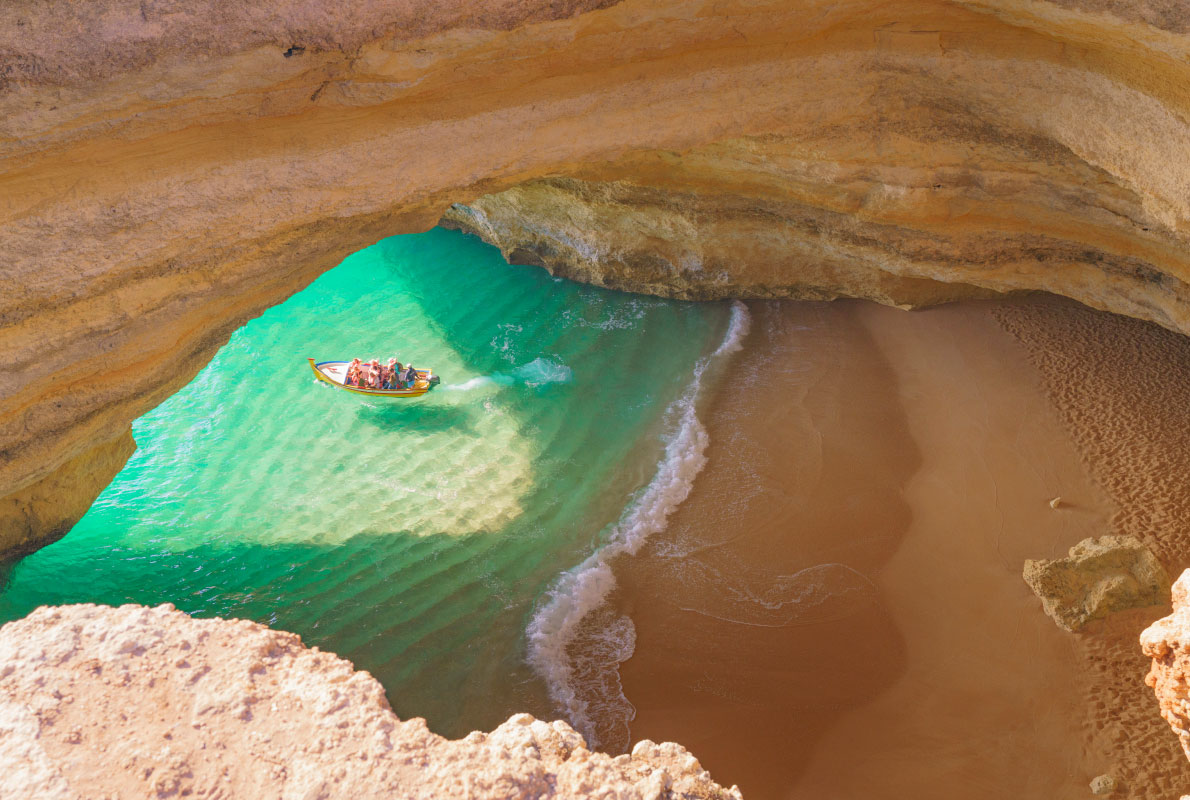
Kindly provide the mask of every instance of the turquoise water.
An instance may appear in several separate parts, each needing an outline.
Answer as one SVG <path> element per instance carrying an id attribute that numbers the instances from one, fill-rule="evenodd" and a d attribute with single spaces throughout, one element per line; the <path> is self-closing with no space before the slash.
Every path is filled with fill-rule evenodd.
<path id="1" fill-rule="evenodd" d="M 562 697 L 548 659 L 565 657 L 566 621 L 558 599 L 591 570 L 560 576 L 618 538 L 663 520 L 674 500 L 674 475 L 689 483 L 691 434 L 692 398 L 709 355 L 721 346 L 734 319 L 731 307 L 637 297 L 559 281 L 538 269 L 505 265 L 497 250 L 456 232 L 436 231 L 386 240 L 352 256 L 299 294 L 244 326 L 188 386 L 134 424 L 137 452 L 70 535 L 13 566 L 0 598 L 0 622 L 21 617 L 42 603 L 170 603 L 199 616 L 243 617 L 299 633 L 307 643 L 339 653 L 381 680 L 398 715 L 427 717 L 434 730 L 453 737 L 496 724 L 515 710 L 551 716 Z M 444 383 L 424 399 L 384 401 L 366 400 L 316 382 L 304 358 L 389 357 L 435 369 Z"/>

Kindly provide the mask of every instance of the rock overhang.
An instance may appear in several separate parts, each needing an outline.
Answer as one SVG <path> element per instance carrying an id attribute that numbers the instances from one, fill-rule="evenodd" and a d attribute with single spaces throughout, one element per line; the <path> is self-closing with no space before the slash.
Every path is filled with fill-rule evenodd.
<path id="1" fill-rule="evenodd" d="M 1186 286 L 1190 127 L 1190 12 L 1103 0 L 916 0 L 909 2 L 688 3 L 665 0 L 552 4 L 521 0 L 483 7 L 374 1 L 350 15 L 300 0 L 289 0 L 264 15 L 238 0 L 214 0 L 187 15 L 126 0 L 108 0 L 81 11 L 69 3 L 13 3 L 3 9 L 7 66 L 0 92 L 0 229 L 7 258 L 0 276 L 0 486 L 26 545 L 61 533 L 63 520 L 35 531 L 57 486 L 101 488 L 130 422 L 186 383 L 238 325 L 291 294 L 355 249 L 395 233 L 426 229 L 456 201 L 481 211 L 488 225 L 471 228 L 507 252 L 581 280 L 678 297 L 864 297 L 905 306 L 1039 289 L 1190 331 Z"/>

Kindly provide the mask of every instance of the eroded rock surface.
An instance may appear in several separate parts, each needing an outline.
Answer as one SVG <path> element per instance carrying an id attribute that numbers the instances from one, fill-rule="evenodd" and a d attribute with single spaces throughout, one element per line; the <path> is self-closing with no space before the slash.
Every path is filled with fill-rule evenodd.
<path id="1" fill-rule="evenodd" d="M 113 440 L 100 443 L 67 462 L 38 481 L 0 500 L 0 557 L 20 555 L 37 549 L 65 535 L 83 515 L 137 448 L 130 429 Z"/>
<path id="2" fill-rule="evenodd" d="M 591 282 L 679 296 L 861 296 L 904 305 L 1039 288 L 1190 332 L 1190 9 L 1180 3 L 1103 0 L 663 0 L 504 0 L 488 3 L 371 0 L 346 6 L 303 0 L 205 0 L 190 4 L 135 0 L 16 0 L 0 6 L 0 495 L 28 506 L 16 516 L 61 528 L 43 493 L 23 491 L 127 433 L 129 423 L 186 383 L 238 325 L 296 291 L 348 253 L 388 235 L 428 228 L 454 203 L 471 204 L 484 221 L 471 227 L 514 254 Z"/>
<path id="3" fill-rule="evenodd" d="M 1142 632 L 1140 640 L 1143 653 L 1154 660 L 1145 681 L 1155 692 L 1163 717 L 1177 736 L 1188 759 L 1190 759 L 1190 601 L 1190 570 L 1186 570 L 1172 586 L 1173 611 L 1170 615 L 1155 622 Z"/>
<path id="4" fill-rule="evenodd" d="M 639 742 L 631 754 L 614 757 L 588 750 L 581 736 L 563 722 L 547 723 L 521 713 L 489 733 L 476 732 L 454 742 L 430 733 L 422 719 L 400 720 L 392 713 L 379 682 L 337 656 L 303 646 L 298 636 L 245 621 L 193 618 L 168 607 L 77 605 L 41 609 L 0 629 L 0 796 L 7 800 L 118 797 L 437 798 L 567 797 L 572 798 L 739 798 L 738 791 L 720 788 L 685 749 L 672 743 Z"/>
<path id="5" fill-rule="evenodd" d="M 1023 573 L 1024 580 L 1041 600 L 1045 612 L 1060 626 L 1072 632 L 1080 630 L 1089 622 L 1117 611 L 1148 606 L 1163 602 L 1171 584 L 1167 573 L 1154 554 L 1140 540 L 1130 536 L 1105 536 L 1086 539 L 1073 546 L 1065 558 L 1050 560 L 1026 560 Z"/>

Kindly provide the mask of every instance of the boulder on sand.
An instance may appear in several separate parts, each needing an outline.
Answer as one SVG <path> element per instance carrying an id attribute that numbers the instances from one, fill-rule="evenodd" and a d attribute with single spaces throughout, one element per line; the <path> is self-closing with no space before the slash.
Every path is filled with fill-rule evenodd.
<path id="1" fill-rule="evenodd" d="M 1171 586 L 1168 574 L 1150 550 L 1136 538 L 1128 536 L 1105 536 L 1097 539 L 1088 538 L 1073 546 L 1066 558 L 1050 560 L 1026 560 L 1023 573 L 1024 580 L 1041 600 L 1045 611 L 1060 626 L 1072 632 L 1078 631 L 1090 621 L 1121 610 L 1163 603 Z"/>

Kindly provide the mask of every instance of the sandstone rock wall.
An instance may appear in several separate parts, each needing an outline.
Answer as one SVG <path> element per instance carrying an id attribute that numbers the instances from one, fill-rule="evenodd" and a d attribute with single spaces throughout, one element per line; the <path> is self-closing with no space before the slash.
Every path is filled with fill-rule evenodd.
<path id="1" fill-rule="evenodd" d="M 118 458 L 79 463 L 127 434 L 128 423 L 188 381 L 238 325 L 288 296 L 350 252 L 387 235 L 429 228 L 453 203 L 472 203 L 474 228 L 508 251 L 586 280 L 676 296 L 863 296 L 908 305 L 1041 288 L 1189 332 L 1186 246 L 1190 204 L 1190 10 L 1179 4 L 1109 0 L 877 0 L 501 0 L 491 3 L 372 0 L 347 7 L 313 0 L 166 2 L 162 0 L 16 0 L 0 7 L 0 468 L 7 519 L 45 520 L 47 538 L 64 524 L 43 488 L 116 468 Z M 29 542 L 38 532 L 24 529 L 0 540 Z"/>
<path id="2" fill-rule="evenodd" d="M 519 713 L 490 733 L 474 732 L 462 740 L 448 741 L 430 732 L 421 718 L 401 721 L 392 713 L 379 682 L 337 656 L 304 647 L 297 636 L 245 621 L 191 618 L 169 607 L 78 605 L 41 609 L 0 629 L 0 796 L 10 800 L 185 797 L 302 798 L 487 798 L 532 797 L 727 800 L 741 795 L 716 785 L 694 756 L 676 744 L 639 742 L 631 755 L 610 756 L 588 750 L 581 736 L 563 722 L 547 723 Z"/>
<path id="3" fill-rule="evenodd" d="M 114 440 L 103 442 L 64 463 L 60 468 L 34 483 L 5 498 L 0 498 L 0 553 L 19 555 L 32 551 L 65 535 L 128 460 L 136 447 L 130 428 Z"/>
<path id="4" fill-rule="evenodd" d="M 1155 691 L 1162 715 L 1178 738 L 1186 755 L 1190 760 L 1190 601 L 1190 570 L 1185 570 L 1173 585 L 1172 592 L 1173 613 L 1154 623 L 1142 632 L 1140 640 L 1143 653 L 1154 660 L 1145 682 Z"/>

